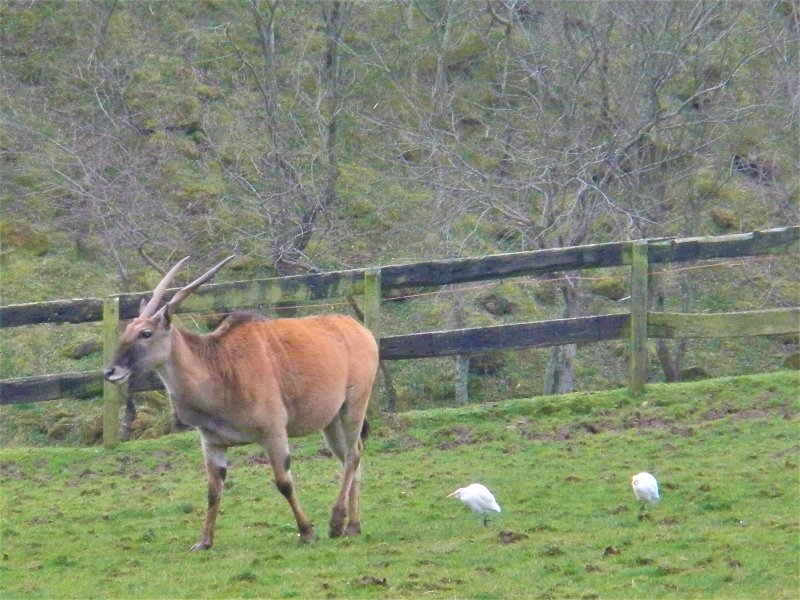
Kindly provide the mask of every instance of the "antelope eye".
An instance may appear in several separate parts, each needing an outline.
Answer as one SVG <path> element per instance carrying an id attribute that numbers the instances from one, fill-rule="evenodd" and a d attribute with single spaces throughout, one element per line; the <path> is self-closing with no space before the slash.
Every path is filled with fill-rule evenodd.
<path id="1" fill-rule="evenodd" d="M 143 330 L 139 333 L 140 337 L 144 339 L 148 339 L 152 337 L 152 331 L 148 330 Z"/>

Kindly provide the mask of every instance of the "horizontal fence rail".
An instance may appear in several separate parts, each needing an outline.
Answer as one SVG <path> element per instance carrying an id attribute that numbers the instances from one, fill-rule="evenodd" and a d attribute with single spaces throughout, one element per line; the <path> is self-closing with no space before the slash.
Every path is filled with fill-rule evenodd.
<path id="1" fill-rule="evenodd" d="M 363 296 L 365 322 L 379 340 L 381 360 L 416 359 L 477 353 L 492 350 L 515 349 L 623 339 L 631 341 L 630 390 L 636 392 L 643 390 L 646 360 L 646 338 L 703 338 L 769 335 L 800 332 L 800 307 L 735 313 L 687 314 L 648 311 L 647 302 L 649 265 L 747 256 L 776 255 L 800 252 L 800 226 L 724 236 L 618 242 L 472 258 L 436 261 L 288 277 L 212 284 L 199 288 L 176 312 L 228 312 L 241 309 L 262 309 L 325 299 Z M 628 313 L 380 337 L 380 305 L 385 293 L 398 288 L 421 288 L 560 272 L 625 266 L 630 267 L 631 299 Z M 118 295 L 104 299 L 92 298 L 0 306 L 0 329 L 38 324 L 104 322 L 104 355 L 109 356 L 116 344 L 120 321 L 137 317 L 141 300 L 149 298 L 150 292 Z M 119 389 L 104 383 L 101 371 L 20 378 L 0 381 L 0 405 L 70 398 L 86 398 L 104 394 L 108 408 L 104 423 L 111 429 L 118 413 Z M 157 376 L 151 375 L 130 384 L 131 392 L 163 388 Z M 164 294 L 168 300 L 177 288 Z"/>
<path id="2" fill-rule="evenodd" d="M 592 342 L 625 338 L 629 315 L 619 314 L 535 322 L 404 335 L 382 338 L 380 342 L 381 358 L 385 360 L 425 358 L 469 354 L 482 351 L 554 346 L 585 342 Z"/>
<path id="3" fill-rule="evenodd" d="M 95 371 L 66 373 L 4 380 L 0 381 L 0 396 L 4 405 L 46 401 L 66 398 L 83 399 L 97 397 L 103 393 L 103 373 L 100 369 Z M 129 384 L 130 391 L 135 392 L 163 389 L 163 385 L 156 375 L 153 374 L 147 377 L 138 379 Z"/>
<path id="4" fill-rule="evenodd" d="M 557 249 L 510 253 L 486 257 L 433 261 L 381 267 L 381 293 L 404 287 L 428 287 L 495 279 L 539 275 L 561 271 L 630 266 L 633 242 L 613 242 Z M 360 295 L 364 292 L 364 268 L 326 273 L 206 285 L 198 290 L 179 307 L 178 312 L 203 312 L 272 307 L 284 303 L 301 303 L 319 299 Z M 648 263 L 663 263 L 736 257 L 781 254 L 800 251 L 800 226 L 724 236 L 654 240 L 647 240 Z M 90 298 L 0 306 L 0 328 L 49 323 L 82 323 L 102 320 L 103 299 Z M 149 298 L 149 292 L 120 295 L 120 319 L 129 319 L 137 316 L 141 300 Z M 175 288 L 164 294 L 167 300 L 176 292 Z"/>

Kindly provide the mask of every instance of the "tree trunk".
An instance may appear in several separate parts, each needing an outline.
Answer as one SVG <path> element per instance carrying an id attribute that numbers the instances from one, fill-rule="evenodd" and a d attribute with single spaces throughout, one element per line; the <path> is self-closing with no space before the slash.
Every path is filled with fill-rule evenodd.
<path id="1" fill-rule="evenodd" d="M 469 364 L 470 359 L 468 355 L 458 355 L 455 359 L 455 400 L 457 405 L 466 405 L 469 401 L 468 386 Z"/>
<path id="2" fill-rule="evenodd" d="M 123 417 L 120 423 L 119 432 L 119 439 L 122 441 L 126 441 L 130 439 L 131 427 L 137 416 L 137 411 L 132 391 L 128 390 L 125 399 Z"/>
<path id="3" fill-rule="evenodd" d="M 544 389 L 544 394 L 549 395 L 569 393 L 574 390 L 574 364 L 577 348 L 575 344 L 567 344 L 569 345 L 557 346 L 551 349 L 545 376 Z"/>
<path id="4" fill-rule="evenodd" d="M 469 401 L 468 387 L 469 365 L 469 355 L 457 355 L 455 358 L 455 400 L 457 405 L 466 405 Z M 464 300 L 460 295 L 456 295 L 453 317 L 455 327 L 459 329 L 466 327 L 466 309 Z"/>
<path id="5" fill-rule="evenodd" d="M 562 394 L 572 392 L 574 388 L 574 366 L 577 348 L 574 343 L 561 346 L 556 346 L 551 349 L 543 389 L 544 395 Z M 578 310 L 578 297 L 576 285 L 564 274 L 560 289 L 564 301 L 563 318 L 568 319 L 577 316 Z"/>

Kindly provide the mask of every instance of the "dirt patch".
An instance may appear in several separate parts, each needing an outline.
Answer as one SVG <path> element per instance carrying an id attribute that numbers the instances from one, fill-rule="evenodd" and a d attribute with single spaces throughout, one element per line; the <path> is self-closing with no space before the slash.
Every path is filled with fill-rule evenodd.
<path id="1" fill-rule="evenodd" d="M 366 587 L 372 586 L 385 587 L 388 585 L 385 577 L 381 578 L 369 575 L 365 575 L 357 580 L 358 585 Z"/>
<path id="2" fill-rule="evenodd" d="M 747 409 L 740 411 L 731 413 L 735 418 L 743 420 L 749 420 L 756 419 L 765 418 L 769 416 L 769 411 L 762 409 Z M 786 412 L 784 411 L 783 415 L 786 419 Z"/>
<path id="3" fill-rule="evenodd" d="M 381 422 L 383 426 L 381 429 L 385 428 L 392 432 L 396 433 L 406 431 L 409 427 L 408 423 L 400 414 L 392 413 L 385 413 L 381 415 Z"/>
<path id="4" fill-rule="evenodd" d="M 31 525 L 38 525 L 49 524 L 54 521 L 48 517 L 37 515 L 28 520 Z"/>
<path id="5" fill-rule="evenodd" d="M 118 465 L 118 469 L 112 472 L 111 475 L 121 476 L 131 480 L 137 480 L 149 477 L 154 473 L 154 467 L 144 463 L 143 457 L 126 455 L 121 455 L 116 458 Z"/>
<path id="6" fill-rule="evenodd" d="M 730 568 L 735 569 L 740 569 L 742 565 L 740 561 L 735 559 L 728 559 L 727 563 Z"/>
<path id="7" fill-rule="evenodd" d="M 262 453 L 263 454 L 254 454 L 249 456 L 245 458 L 245 464 L 250 465 L 259 465 L 268 467 L 271 466 L 271 462 L 268 456 Z"/>
<path id="8" fill-rule="evenodd" d="M 675 425 L 670 428 L 670 433 L 676 436 L 681 437 L 692 437 L 694 434 L 694 429 L 691 427 L 683 427 Z"/>
<path id="9" fill-rule="evenodd" d="M 534 424 L 523 419 L 509 424 L 506 429 L 512 431 L 516 430 L 522 438 L 532 441 L 566 441 L 581 435 L 589 434 L 594 435 L 608 431 L 618 432 L 633 429 L 642 431 L 651 430 L 666 430 L 676 437 L 687 438 L 693 437 L 696 432 L 695 428 L 679 421 L 657 414 L 650 414 L 637 411 L 624 417 L 621 423 L 616 423 L 608 419 L 578 422 L 562 426 L 550 431 L 537 430 Z M 779 417 L 788 420 L 798 418 L 798 411 L 786 406 L 737 408 L 733 406 L 728 405 L 709 409 L 698 417 L 700 421 L 712 421 L 728 417 L 740 420 L 753 420 Z M 675 451 L 675 446 L 666 446 L 665 451 Z"/>
<path id="10" fill-rule="evenodd" d="M 709 410 L 703 414 L 701 418 L 706 421 L 711 421 L 720 419 L 730 415 L 736 411 L 732 407 L 728 406 L 724 406 L 722 407 L 717 407 Z"/>
<path id="11" fill-rule="evenodd" d="M 444 450 L 456 448 L 460 446 L 486 442 L 491 440 L 492 436 L 487 433 L 477 433 L 469 427 L 453 427 L 437 431 L 435 435 L 445 437 L 451 437 L 451 439 L 443 441 L 437 444 L 437 448 Z"/>
<path id="12" fill-rule="evenodd" d="M 672 422 L 660 416 L 654 415 L 643 415 L 637 412 L 625 418 L 622 425 L 622 429 L 666 429 L 667 427 L 672 425 Z"/>
<path id="13" fill-rule="evenodd" d="M 572 425 L 560 427 L 554 431 L 550 432 L 544 432 L 526 428 L 518 430 L 521 436 L 528 440 L 535 441 L 565 441 L 571 439 L 575 433 L 585 433 L 585 429 Z"/>
<path id="14" fill-rule="evenodd" d="M 403 434 L 395 437 L 385 438 L 380 441 L 380 451 L 389 453 L 394 452 L 401 452 L 413 450 L 424 445 L 419 439 L 409 435 Z"/>
<path id="15" fill-rule="evenodd" d="M 565 552 L 559 545 L 551 544 L 542 552 L 542 556 L 555 557 L 565 554 Z"/>
<path id="16" fill-rule="evenodd" d="M 529 537 L 527 534 L 523 533 L 508 531 L 501 531 L 498 535 L 498 539 L 502 545 L 507 545 L 511 544 L 528 539 Z"/>
<path id="17" fill-rule="evenodd" d="M 423 444 L 419 439 L 409 435 L 404 435 L 399 438 L 397 443 L 400 450 L 412 450 L 417 448 L 423 445 Z"/>
<path id="18" fill-rule="evenodd" d="M 0 461 L 0 476 L 11 479 L 19 479 L 24 478 L 24 474 L 20 468 L 17 464 L 10 461 Z"/>
<path id="19" fill-rule="evenodd" d="M 595 434 L 599 433 L 604 430 L 600 423 L 584 423 L 583 426 L 588 433 Z"/>
<path id="20" fill-rule="evenodd" d="M 519 433 L 522 437 L 528 440 L 535 441 L 546 441 L 552 438 L 552 435 L 540 431 L 536 431 L 526 428 L 519 428 Z"/>

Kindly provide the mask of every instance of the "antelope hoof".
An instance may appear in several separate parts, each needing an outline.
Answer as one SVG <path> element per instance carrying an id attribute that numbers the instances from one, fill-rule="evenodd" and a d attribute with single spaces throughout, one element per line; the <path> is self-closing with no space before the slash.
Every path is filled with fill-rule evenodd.
<path id="1" fill-rule="evenodd" d="M 304 544 L 312 543 L 316 540 L 316 536 L 312 528 L 308 528 L 308 529 L 300 531 L 300 542 Z"/>
<path id="2" fill-rule="evenodd" d="M 361 532 L 360 526 L 360 522 L 349 522 L 347 526 L 344 531 L 344 536 L 355 536 L 360 534 Z"/>
<path id="3" fill-rule="evenodd" d="M 344 531 L 345 509 L 341 509 L 333 508 L 330 521 L 329 536 L 332 538 L 340 537 Z"/>
<path id="4" fill-rule="evenodd" d="M 210 543 L 203 542 L 201 541 L 196 544 L 190 548 L 190 552 L 194 552 L 199 551 L 206 550 L 210 548 L 212 544 Z"/>

